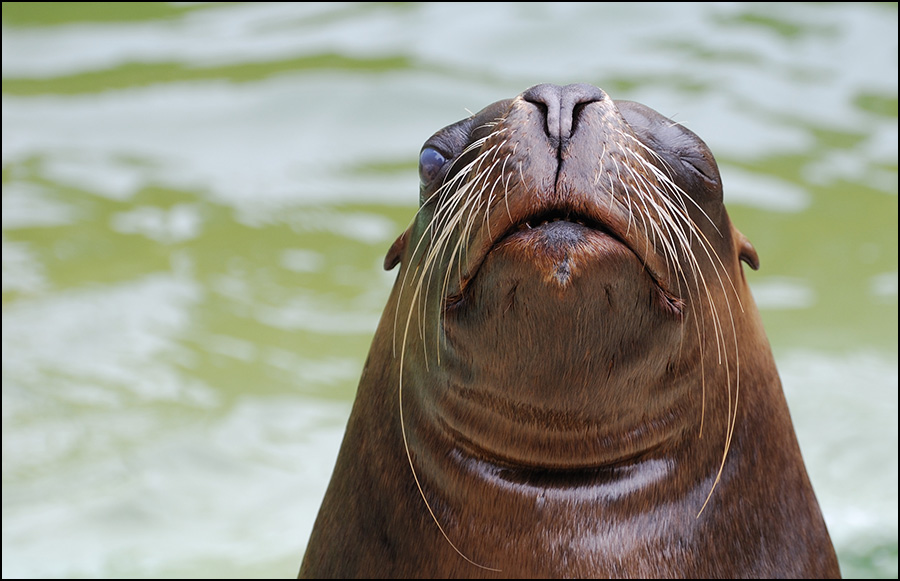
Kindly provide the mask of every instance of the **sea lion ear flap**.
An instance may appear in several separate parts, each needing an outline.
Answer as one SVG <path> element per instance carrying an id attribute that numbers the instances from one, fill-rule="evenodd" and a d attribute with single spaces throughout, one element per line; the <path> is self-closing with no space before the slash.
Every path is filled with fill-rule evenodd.
<path id="1" fill-rule="evenodd" d="M 411 228 L 403 232 L 394 242 L 389 249 L 384 260 L 384 269 L 388 271 L 393 269 L 398 264 L 401 262 L 401 258 L 407 246 L 410 235 Z"/>
<path id="2" fill-rule="evenodd" d="M 758 270 L 760 265 L 757 252 L 748 239 L 739 231 L 733 226 L 734 238 L 739 247 L 739 258 L 751 268 L 754 270 Z"/>

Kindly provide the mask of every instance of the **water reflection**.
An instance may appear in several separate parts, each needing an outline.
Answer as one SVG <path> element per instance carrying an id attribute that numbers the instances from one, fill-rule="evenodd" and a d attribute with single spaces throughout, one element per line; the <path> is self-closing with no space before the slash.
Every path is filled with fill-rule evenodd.
<path id="1" fill-rule="evenodd" d="M 385 251 L 415 212 L 417 148 L 434 130 L 538 82 L 593 82 L 617 97 L 641 101 L 689 126 L 708 142 L 720 162 L 732 218 L 760 251 L 763 269 L 749 275 L 782 371 L 804 453 L 847 576 L 897 576 L 897 14 L 895 5 L 620 4 L 550 3 L 491 4 L 462 8 L 452 3 L 103 5 L 3 3 L 3 194 L 3 576 L 282 576 L 294 574 L 330 471 L 365 355 L 394 276 L 379 267 Z"/>

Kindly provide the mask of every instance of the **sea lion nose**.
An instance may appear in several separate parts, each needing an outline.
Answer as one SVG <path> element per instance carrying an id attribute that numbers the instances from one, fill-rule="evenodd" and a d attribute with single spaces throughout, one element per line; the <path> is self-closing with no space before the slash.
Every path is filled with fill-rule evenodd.
<path id="1" fill-rule="evenodd" d="M 544 84 L 537 85 L 525 91 L 522 96 L 525 100 L 545 107 L 546 123 L 548 136 L 554 141 L 565 141 L 570 137 L 577 117 L 576 105 L 599 101 L 608 98 L 604 91 L 592 85 L 582 83 L 563 86 Z"/>

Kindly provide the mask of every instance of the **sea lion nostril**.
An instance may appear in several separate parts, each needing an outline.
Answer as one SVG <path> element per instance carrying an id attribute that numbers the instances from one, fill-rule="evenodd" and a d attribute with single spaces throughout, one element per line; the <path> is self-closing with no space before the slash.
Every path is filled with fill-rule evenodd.
<path id="1" fill-rule="evenodd" d="M 605 92 L 598 88 L 588 84 L 572 84 L 564 86 L 549 84 L 541 84 L 533 87 L 524 92 L 522 96 L 525 100 L 540 105 L 546 118 L 546 127 L 548 136 L 553 140 L 565 140 L 570 137 L 578 114 L 585 104 L 602 100 L 606 98 Z"/>

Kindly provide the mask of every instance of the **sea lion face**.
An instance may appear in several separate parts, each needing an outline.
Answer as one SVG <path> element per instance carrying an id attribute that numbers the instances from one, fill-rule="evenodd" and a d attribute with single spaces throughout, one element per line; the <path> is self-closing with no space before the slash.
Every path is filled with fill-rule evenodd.
<path id="1" fill-rule="evenodd" d="M 617 464 L 661 446 L 686 424 L 685 415 L 697 412 L 700 394 L 677 383 L 726 341 L 727 321 L 740 300 L 734 288 L 741 276 L 738 257 L 756 267 L 754 251 L 731 225 L 723 205 L 720 175 L 710 150 L 694 133 L 639 103 L 612 100 L 601 90 L 588 85 L 537 85 L 513 99 L 494 103 L 471 117 L 440 130 L 425 143 L 420 154 L 421 208 L 412 226 L 388 254 L 386 267 L 403 261 L 394 339 L 401 347 L 403 381 L 417 386 L 407 394 L 425 416 L 468 454 L 500 464 L 531 468 L 572 469 Z M 409 357 L 412 348 L 423 357 Z"/>

